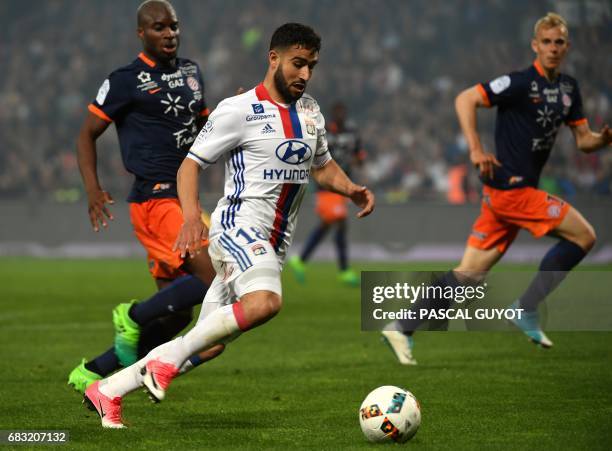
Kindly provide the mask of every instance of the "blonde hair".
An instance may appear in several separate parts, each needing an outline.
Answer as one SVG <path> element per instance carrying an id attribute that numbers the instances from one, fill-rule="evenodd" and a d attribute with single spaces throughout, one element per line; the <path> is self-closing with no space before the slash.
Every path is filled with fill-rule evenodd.
<path id="1" fill-rule="evenodd" d="M 535 23 L 534 30 L 534 38 L 536 37 L 538 32 L 540 28 L 544 28 L 548 29 L 552 28 L 559 27 L 563 29 L 566 35 L 569 35 L 569 32 L 567 22 L 562 16 L 556 13 L 552 12 L 547 12 L 546 16 L 542 17 Z"/>

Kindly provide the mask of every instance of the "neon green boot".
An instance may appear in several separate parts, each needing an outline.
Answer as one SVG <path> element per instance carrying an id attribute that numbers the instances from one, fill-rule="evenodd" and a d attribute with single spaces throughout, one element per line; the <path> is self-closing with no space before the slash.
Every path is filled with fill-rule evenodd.
<path id="1" fill-rule="evenodd" d="M 140 335 L 140 326 L 129 317 L 129 310 L 136 300 L 132 300 L 131 302 L 119 304 L 113 311 L 113 322 L 115 330 L 115 336 L 114 341 L 115 353 L 120 363 L 125 367 L 130 366 L 138 360 L 138 346 Z"/>
<path id="2" fill-rule="evenodd" d="M 102 376 L 85 368 L 85 363 L 87 363 L 87 359 L 83 358 L 80 364 L 71 371 L 69 375 L 68 381 L 68 385 L 70 385 L 79 393 L 83 394 L 89 385 L 90 385 L 94 382 L 103 378 Z"/>
<path id="3" fill-rule="evenodd" d="M 346 269 L 346 270 L 341 272 L 338 277 L 340 281 L 344 284 L 352 287 L 356 287 L 360 285 L 360 279 L 359 275 L 352 270 L 350 269 Z"/>
<path id="4" fill-rule="evenodd" d="M 288 263 L 291 268 L 298 283 L 303 284 L 305 283 L 305 264 L 299 256 L 295 255 L 289 259 Z"/>

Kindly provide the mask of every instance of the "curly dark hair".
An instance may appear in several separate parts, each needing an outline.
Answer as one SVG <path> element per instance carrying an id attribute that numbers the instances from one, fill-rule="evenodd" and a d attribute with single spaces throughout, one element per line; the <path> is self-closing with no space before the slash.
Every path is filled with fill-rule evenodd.
<path id="1" fill-rule="evenodd" d="M 270 41 L 270 50 L 287 48 L 294 45 L 299 45 L 309 50 L 320 51 L 321 45 L 321 37 L 309 26 L 297 23 L 286 23 L 275 30 Z"/>

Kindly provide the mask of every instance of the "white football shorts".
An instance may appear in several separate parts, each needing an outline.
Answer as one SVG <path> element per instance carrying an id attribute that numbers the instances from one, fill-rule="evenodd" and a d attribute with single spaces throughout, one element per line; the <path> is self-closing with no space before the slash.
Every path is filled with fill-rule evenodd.
<path id="1" fill-rule="evenodd" d="M 216 276 L 206 294 L 198 321 L 202 320 L 211 312 L 225 305 L 231 304 L 241 297 L 248 293 L 261 290 L 273 291 L 282 297 L 281 278 L 281 263 L 272 246 L 261 229 L 255 226 L 237 226 L 211 238 L 208 251 L 216 272 Z"/>

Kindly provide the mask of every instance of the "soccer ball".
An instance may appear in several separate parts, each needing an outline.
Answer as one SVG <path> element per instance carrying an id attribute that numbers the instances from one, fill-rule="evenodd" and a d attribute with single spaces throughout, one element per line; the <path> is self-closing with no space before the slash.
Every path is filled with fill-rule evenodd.
<path id="1" fill-rule="evenodd" d="M 393 441 L 401 443 L 406 442 L 416 434 L 421 422 L 421 413 L 419 403 L 412 393 L 404 389 L 393 386 L 381 386 L 368 394 L 360 407 L 359 418 L 361 428 L 367 439 L 372 442 L 380 442 Z"/>

